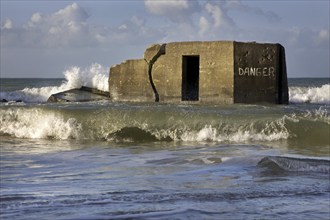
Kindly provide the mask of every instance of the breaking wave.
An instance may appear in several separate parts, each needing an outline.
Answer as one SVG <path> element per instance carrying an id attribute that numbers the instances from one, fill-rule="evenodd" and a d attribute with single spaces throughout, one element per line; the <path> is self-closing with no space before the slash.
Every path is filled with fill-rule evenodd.
<path id="1" fill-rule="evenodd" d="M 330 84 L 326 84 L 319 87 L 289 87 L 289 99 L 291 103 L 305 103 L 326 104 L 330 104 Z"/>
<path id="2" fill-rule="evenodd" d="M 272 156 L 268 156 L 264 158 L 257 164 L 262 167 L 266 167 L 272 170 L 277 171 L 300 172 L 313 172 L 326 173 L 330 173 L 330 160 L 313 159 L 307 158 L 292 158 L 288 157 Z"/>
<path id="3" fill-rule="evenodd" d="M 198 112 L 183 112 L 178 110 L 166 112 L 155 109 L 129 107 L 129 109 L 119 108 L 115 106 L 107 107 L 81 108 L 83 109 L 67 108 L 60 109 L 56 106 L 51 107 L 43 106 L 31 107 L 23 106 L 15 108 L 8 106 L 0 110 L 0 135 L 7 135 L 20 138 L 37 138 L 65 140 L 69 139 L 82 140 L 89 139 L 94 140 L 122 142 L 144 142 L 167 141 L 229 143 L 262 142 L 268 142 L 288 140 L 296 140 L 321 145 L 329 145 L 329 131 L 330 119 L 325 109 L 307 112 L 299 115 L 295 113 L 282 116 L 270 117 L 256 115 L 240 117 L 233 115 L 210 114 L 202 115 Z"/>
<path id="4" fill-rule="evenodd" d="M 63 74 L 65 78 L 61 85 L 57 86 L 48 86 L 37 88 L 25 88 L 21 90 L 17 91 L 5 91 L 0 93 L 0 100 L 4 99 L 10 101 L 20 101 L 28 103 L 33 103 L 46 102 L 49 97 L 53 94 L 65 91 L 70 89 L 79 88 L 85 86 L 98 89 L 104 91 L 108 91 L 108 74 L 106 68 L 99 64 L 95 63 L 90 66 L 84 69 L 76 66 L 70 68 L 64 71 Z"/>
<path id="5" fill-rule="evenodd" d="M 1 117 L 0 115 L 1 123 L 0 134 L 5 134 L 14 136 L 20 138 L 44 138 L 63 139 L 61 140 L 70 139 L 79 139 L 79 135 L 82 129 L 81 124 L 77 120 L 73 118 L 65 119 L 60 115 L 53 112 L 47 112 L 40 109 L 12 109 L 5 111 L 1 109 Z"/>

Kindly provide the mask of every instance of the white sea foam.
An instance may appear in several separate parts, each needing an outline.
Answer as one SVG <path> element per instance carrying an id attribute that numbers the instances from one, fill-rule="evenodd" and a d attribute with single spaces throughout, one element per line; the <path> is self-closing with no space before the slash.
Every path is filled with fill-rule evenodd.
<path id="1" fill-rule="evenodd" d="M 319 87 L 290 87 L 289 90 L 289 99 L 291 103 L 309 103 L 326 104 L 330 104 L 330 84 L 326 84 Z"/>
<path id="2" fill-rule="evenodd" d="M 3 92 L 0 93 L 0 100 L 5 99 L 9 101 L 13 100 L 15 101 L 20 100 L 24 102 L 46 102 L 49 97 L 53 94 L 65 91 L 70 89 L 79 88 L 85 86 L 98 89 L 104 91 L 108 91 L 108 75 L 105 67 L 99 64 L 95 63 L 87 68 L 83 69 L 75 66 L 68 69 L 64 72 L 65 81 L 61 85 L 57 86 L 53 86 L 37 88 L 25 88 L 19 91 Z"/>
<path id="3" fill-rule="evenodd" d="M 196 142 L 224 142 L 239 143 L 249 141 L 274 141 L 285 140 L 289 138 L 290 134 L 288 130 L 285 125 L 286 117 L 273 121 L 265 122 L 261 128 L 253 122 L 241 125 L 234 124 L 230 124 L 220 125 L 216 127 L 215 126 L 207 125 L 200 129 L 191 129 L 187 128 L 181 129 L 178 128 L 174 129 L 163 129 L 159 131 L 155 132 L 149 131 L 155 135 L 159 139 L 166 137 L 170 137 L 173 141 Z"/>
<path id="4" fill-rule="evenodd" d="M 108 135 L 116 131 L 113 125 L 105 127 L 104 121 L 99 124 L 95 124 L 96 127 L 84 127 L 83 124 L 90 124 L 90 120 L 94 120 L 91 118 L 77 119 L 70 116 L 66 117 L 60 112 L 37 107 L 35 108 L 22 108 L 0 109 L 0 134 L 4 134 L 21 138 L 47 138 L 64 140 L 69 139 L 89 139 L 102 140 L 107 139 Z M 288 139 L 290 135 L 285 125 L 286 118 L 284 117 L 275 121 L 263 122 L 259 122 L 259 125 L 251 122 L 240 124 L 227 124 L 216 126 L 206 125 L 202 127 L 195 128 L 187 126 L 185 129 L 180 126 L 169 127 L 160 130 L 145 127 L 141 129 L 153 135 L 160 140 L 165 137 L 170 138 L 174 141 L 193 142 L 226 142 L 239 143 L 249 141 L 275 141 Z M 103 127 L 102 132 L 98 130 Z M 141 127 L 144 127 L 142 122 Z"/>
<path id="5" fill-rule="evenodd" d="M 33 107 L 27 106 L 4 108 L 0 108 L 0 135 L 8 135 L 21 138 L 51 138 L 64 140 L 69 139 L 82 139 L 105 140 L 111 141 L 119 137 L 123 140 L 133 137 L 139 140 L 150 139 L 150 134 L 159 140 L 166 140 L 170 139 L 174 141 L 193 142 L 239 143 L 250 142 L 269 142 L 287 140 L 293 138 L 300 138 L 306 135 L 306 129 L 320 129 L 317 133 L 326 134 L 330 121 L 330 117 L 325 107 L 321 107 L 312 111 L 309 110 L 301 113 L 293 113 L 285 115 L 279 118 L 253 118 L 245 120 L 233 120 L 227 121 L 222 119 L 211 121 L 199 121 L 199 123 L 194 123 L 195 119 L 199 120 L 199 116 L 187 121 L 182 121 L 178 123 L 170 119 L 165 125 L 156 120 L 146 121 L 146 119 L 139 120 L 139 114 L 127 115 L 126 112 L 117 111 L 113 112 L 111 108 L 104 110 L 103 115 L 107 115 L 101 119 L 90 112 L 81 112 L 75 108 L 63 111 L 57 108 L 50 108 L 42 105 Z M 120 136 L 114 135 L 121 130 L 126 132 L 119 132 Z M 130 120 L 132 115 L 136 120 Z M 135 136 L 136 131 L 141 136 Z M 133 128 L 135 129 L 124 129 L 122 128 Z M 126 117 L 128 120 L 122 120 Z"/>
<path id="6" fill-rule="evenodd" d="M 61 140 L 70 139 L 79 139 L 81 132 L 82 128 L 80 124 L 74 118 L 70 118 L 66 120 L 60 115 L 53 112 L 44 112 L 44 110 L 38 109 L 11 109 L 7 110 L 0 110 L 0 133 L 7 134 L 15 137 L 22 138 L 46 138 L 63 139 Z"/>
<path id="7" fill-rule="evenodd" d="M 254 128 L 253 123 L 248 126 L 243 126 L 239 127 L 235 132 L 234 130 L 227 132 L 221 129 L 217 129 L 211 126 L 206 126 L 198 131 L 188 131 L 183 133 L 179 138 L 184 141 L 192 141 L 203 142 L 207 141 L 216 142 L 232 142 L 237 143 L 249 141 L 273 141 L 284 140 L 289 138 L 289 133 L 285 127 L 284 124 L 279 127 L 280 121 L 267 123 L 263 130 L 259 131 Z M 277 126 L 274 125 L 277 124 Z"/>
<path id="8" fill-rule="evenodd" d="M 89 67 L 82 70 L 80 67 L 72 67 L 64 72 L 64 76 L 67 81 L 65 84 L 66 87 L 73 88 L 80 88 L 81 86 L 85 86 L 98 89 L 104 91 L 108 91 L 108 76 L 106 68 L 99 64 L 95 63 L 96 64 L 93 64 Z"/>

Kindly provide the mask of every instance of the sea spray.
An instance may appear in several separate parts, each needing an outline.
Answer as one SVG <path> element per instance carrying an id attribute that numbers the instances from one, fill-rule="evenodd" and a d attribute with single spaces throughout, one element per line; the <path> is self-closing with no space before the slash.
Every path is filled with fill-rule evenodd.
<path id="1" fill-rule="evenodd" d="M 325 84 L 319 87 L 289 87 L 289 97 L 290 103 L 309 103 L 326 104 L 330 104 L 330 84 Z"/>
<path id="2" fill-rule="evenodd" d="M 53 94 L 80 87 L 85 86 L 98 89 L 104 91 L 108 91 L 108 74 L 106 68 L 99 64 L 95 63 L 90 66 L 84 69 L 76 66 L 71 67 L 64 71 L 64 75 L 65 79 L 59 86 L 49 86 L 41 87 L 25 88 L 21 90 L 11 91 L 1 91 L 0 96 L 0 100 L 15 101 L 22 101 L 28 103 L 39 103 L 46 102 L 49 97 Z"/>
<path id="3" fill-rule="evenodd" d="M 8 134 L 19 138 L 46 139 L 59 139 L 63 140 L 72 139 L 79 139 L 82 131 L 82 126 L 75 118 L 71 118 L 65 119 L 61 114 L 54 111 L 48 111 L 44 109 L 38 108 L 21 108 L 17 109 L 8 109 L 4 111 L 2 108 L 0 111 L 0 135 L 4 134 Z"/>
<path id="4" fill-rule="evenodd" d="M 183 141 L 206 142 L 224 142 L 233 143 L 248 142 L 263 141 L 261 142 L 284 140 L 288 139 L 290 135 L 284 124 L 284 118 L 273 121 L 248 122 L 235 124 L 221 123 L 216 127 L 210 125 L 206 125 L 202 128 L 191 131 L 187 131 L 183 132 L 180 136 L 175 138 Z"/>
<path id="5" fill-rule="evenodd" d="M 102 91 L 108 91 L 108 75 L 106 70 L 102 65 L 95 63 L 89 67 L 82 70 L 81 69 L 80 67 L 75 66 L 70 68 L 64 72 L 64 76 L 67 81 L 65 85 L 68 88 L 80 88 L 81 86 L 85 86 L 98 89 Z"/>

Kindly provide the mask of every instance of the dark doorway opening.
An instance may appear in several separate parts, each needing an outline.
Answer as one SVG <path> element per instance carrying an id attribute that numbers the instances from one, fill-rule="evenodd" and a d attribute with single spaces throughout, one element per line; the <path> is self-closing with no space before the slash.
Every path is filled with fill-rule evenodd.
<path id="1" fill-rule="evenodd" d="M 182 59 L 182 101 L 198 101 L 199 99 L 199 56 L 183 56 Z"/>

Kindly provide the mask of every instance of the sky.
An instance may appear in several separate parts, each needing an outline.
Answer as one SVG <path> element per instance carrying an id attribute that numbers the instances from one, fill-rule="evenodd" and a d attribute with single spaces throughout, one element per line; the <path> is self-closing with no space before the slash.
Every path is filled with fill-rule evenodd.
<path id="1" fill-rule="evenodd" d="M 94 63 L 98 63 L 107 68 L 128 59 L 134 59 L 143 58 L 144 51 L 150 44 L 183 41 L 206 41 L 223 40 L 266 43 L 279 43 L 285 46 L 288 77 L 329 77 L 329 0 L 275 0 L 271 1 L 255 0 L 142 0 L 77 1 L 55 0 L 50 1 L 42 0 L 37 1 L 19 0 L 0 0 L 1 13 L 1 78 L 11 77 L 28 78 L 63 78 L 63 72 L 74 65 L 85 68 Z"/>

